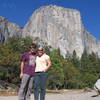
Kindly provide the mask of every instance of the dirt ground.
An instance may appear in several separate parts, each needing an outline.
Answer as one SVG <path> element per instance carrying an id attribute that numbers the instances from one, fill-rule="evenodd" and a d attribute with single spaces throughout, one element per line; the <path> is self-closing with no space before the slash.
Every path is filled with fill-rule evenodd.
<path id="1" fill-rule="evenodd" d="M 74 90 L 76 91 L 72 90 L 68 91 L 70 90 L 66 91 L 68 90 L 64 91 L 61 91 L 57 92 L 59 91 L 55 92 L 56 91 L 52 92 L 49 91 L 48 93 L 47 91 L 46 98 L 45 100 L 100 100 L 100 96 L 96 96 L 95 98 L 95 95 L 98 94 L 94 91 L 89 92 L 85 92 L 82 90 Z M 17 95 L 15 96 L 0 96 L 0 100 L 18 100 L 18 96 Z M 32 93 L 31 100 L 34 100 L 34 96 Z"/>

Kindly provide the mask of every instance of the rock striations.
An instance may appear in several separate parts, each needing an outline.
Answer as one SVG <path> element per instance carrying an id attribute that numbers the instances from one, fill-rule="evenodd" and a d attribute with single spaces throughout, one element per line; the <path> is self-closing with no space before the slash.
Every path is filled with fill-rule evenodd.
<path id="1" fill-rule="evenodd" d="M 17 25 L 8 21 L 7 19 L 1 16 L 0 17 L 0 42 L 2 42 L 6 41 L 9 37 L 20 36 L 21 36 L 21 28 Z"/>
<path id="2" fill-rule="evenodd" d="M 61 52 L 61 53 L 65 58 L 65 55 L 69 52 L 71 55 L 75 49 L 75 52 L 76 50 L 78 56 L 80 57 L 85 49 L 86 49 L 88 53 L 91 53 L 92 51 L 98 53 L 100 53 L 98 50 L 100 50 L 99 46 L 100 46 L 98 42 L 89 32 L 85 30 L 84 26 L 83 26 L 80 14 L 80 12 L 76 10 L 72 9 L 68 9 L 56 6 L 53 6 L 52 5 L 48 6 L 42 7 L 36 10 L 33 14 L 28 22 L 25 26 L 23 30 L 22 35 L 24 37 L 29 36 L 34 37 L 38 37 L 49 45 L 50 45 L 54 48 L 59 48 Z"/>
<path id="3" fill-rule="evenodd" d="M 85 48 L 89 54 L 90 53 L 93 51 L 93 52 L 98 53 L 99 56 L 100 54 L 100 42 L 95 39 L 88 31 L 86 31 L 82 23 L 80 12 L 74 9 L 70 9 L 64 8 L 58 6 L 52 5 L 48 5 L 50 6 L 45 6 L 38 9 L 34 12 L 27 23 L 22 30 L 15 24 L 10 23 L 6 21 L 2 21 L 2 20 L 6 20 L 0 17 L 0 41 L 4 41 L 5 40 L 9 37 L 16 36 L 20 36 L 24 37 L 29 36 L 33 38 L 38 38 L 42 41 L 46 43 L 54 48 L 59 48 L 61 52 L 61 54 L 65 57 L 67 54 L 68 53 L 72 54 L 75 49 L 75 51 L 80 58 Z"/>

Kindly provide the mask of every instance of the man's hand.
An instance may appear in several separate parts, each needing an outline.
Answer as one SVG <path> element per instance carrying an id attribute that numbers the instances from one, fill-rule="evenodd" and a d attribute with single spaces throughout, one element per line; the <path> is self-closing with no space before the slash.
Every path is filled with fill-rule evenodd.
<path id="1" fill-rule="evenodd" d="M 20 76 L 21 80 L 22 78 L 24 74 L 23 74 L 24 62 L 21 62 L 21 69 Z"/>
<path id="2" fill-rule="evenodd" d="M 21 80 L 24 74 L 22 72 L 20 75 Z"/>

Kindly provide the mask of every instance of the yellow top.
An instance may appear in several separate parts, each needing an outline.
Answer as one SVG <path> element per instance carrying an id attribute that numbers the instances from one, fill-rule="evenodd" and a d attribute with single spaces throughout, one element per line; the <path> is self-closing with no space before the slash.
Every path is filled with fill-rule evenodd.
<path id="1" fill-rule="evenodd" d="M 47 60 L 51 58 L 46 54 L 43 54 L 41 57 L 37 56 L 36 59 L 36 65 L 35 72 L 41 72 L 47 68 Z"/>

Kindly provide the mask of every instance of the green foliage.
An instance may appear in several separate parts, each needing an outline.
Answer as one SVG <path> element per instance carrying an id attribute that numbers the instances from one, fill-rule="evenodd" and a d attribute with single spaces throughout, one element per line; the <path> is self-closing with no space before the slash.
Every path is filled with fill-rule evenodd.
<path id="1" fill-rule="evenodd" d="M 84 83 L 84 87 L 91 87 L 89 88 L 93 87 L 94 84 L 97 79 L 98 79 L 97 76 L 94 75 L 89 73 L 85 73 L 82 78 L 82 80 Z"/>
<path id="2" fill-rule="evenodd" d="M 76 88 L 78 89 L 87 87 L 91 87 L 92 88 L 95 82 L 99 77 L 100 79 L 100 60 L 95 53 L 89 54 L 88 55 L 86 51 L 84 51 L 81 58 L 80 59 L 78 58 L 75 50 L 73 51 L 73 55 L 66 55 L 66 59 L 63 58 L 63 56 L 61 56 L 59 48 L 58 50 L 54 50 L 49 46 L 45 46 L 44 49 L 47 54 L 49 54 L 52 62 L 52 66 L 50 70 L 49 71 L 49 78 L 47 83 L 47 87 L 50 89 L 76 89 Z M 28 47 L 33 43 L 31 38 L 28 37 L 24 38 L 17 38 L 13 37 L 15 38 L 11 38 L 5 43 L 0 43 L 0 80 L 1 80 L 18 85 L 20 82 L 19 78 L 19 74 L 20 58 L 21 54 L 27 51 L 28 51 Z"/>
<path id="3" fill-rule="evenodd" d="M 2 66 L 6 66 L 4 67 L 9 66 L 18 66 L 19 64 L 19 60 L 20 54 L 16 52 L 17 53 L 13 52 L 11 51 L 13 50 L 9 49 L 9 48 L 6 44 L 2 44 L 1 46 L 0 44 L 0 49 L 1 47 L 0 52 L 0 65 Z"/>
<path id="4" fill-rule="evenodd" d="M 23 38 L 16 37 L 12 38 L 9 38 L 7 42 L 7 46 L 8 45 L 10 49 L 12 49 L 13 52 L 17 52 L 22 53 L 28 51 L 30 45 L 33 43 L 31 38 L 29 37 Z"/>
<path id="5" fill-rule="evenodd" d="M 80 66 L 80 60 L 77 56 L 75 49 L 73 52 L 72 58 L 70 60 L 75 67 L 79 68 Z"/>
<path id="6" fill-rule="evenodd" d="M 59 89 L 63 86 L 64 80 L 64 76 L 63 67 L 65 62 L 64 61 L 63 57 L 61 56 L 60 55 L 59 50 L 52 50 L 54 51 L 50 52 L 50 55 L 52 63 L 52 67 L 50 71 L 49 72 L 50 75 L 48 81 L 48 87 L 51 89 Z"/>
<path id="7" fill-rule="evenodd" d="M 72 65 L 68 64 L 64 69 L 65 83 L 66 81 L 67 85 L 65 88 L 70 88 L 68 89 L 75 88 L 81 88 L 81 83 L 80 85 L 81 81 L 81 74 L 79 70 L 75 67 Z"/>
<path id="8" fill-rule="evenodd" d="M 32 42 L 32 39 L 28 38 L 30 37 L 24 38 L 17 38 L 13 37 L 15 38 L 11 38 L 5 43 L 1 43 L 0 46 L 0 79 L 14 84 L 18 84 L 20 82 L 19 77 L 20 61 L 21 53 L 22 53 L 28 50 L 28 48 Z"/>

